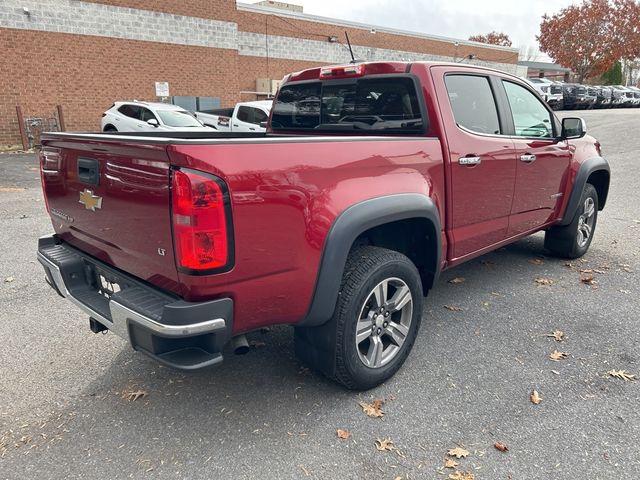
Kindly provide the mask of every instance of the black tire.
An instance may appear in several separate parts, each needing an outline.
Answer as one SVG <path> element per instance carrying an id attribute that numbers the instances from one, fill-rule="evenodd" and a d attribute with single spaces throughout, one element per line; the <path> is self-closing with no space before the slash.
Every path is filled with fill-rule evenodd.
<path id="1" fill-rule="evenodd" d="M 598 197 L 597 192 L 593 185 L 587 183 L 584 187 L 580 201 L 577 209 L 570 224 L 560 227 L 553 227 L 546 232 L 545 237 L 545 248 L 555 255 L 560 257 L 572 259 L 578 258 L 584 255 L 588 250 L 594 235 L 597 223 L 598 207 Z M 589 234 L 587 235 L 587 226 Z M 588 214 L 592 211 L 591 215 Z"/>
<path id="2" fill-rule="evenodd" d="M 367 246 L 355 248 L 349 255 L 342 280 L 334 315 L 326 324 L 318 327 L 296 327 L 295 340 L 296 353 L 307 365 L 322 371 L 325 375 L 351 389 L 362 390 L 373 388 L 393 376 L 403 364 L 413 347 L 421 322 L 423 296 L 419 272 L 411 260 L 399 252 L 377 247 Z M 368 336 L 356 344 L 356 326 L 360 326 L 360 339 L 367 335 L 367 327 L 372 326 Z M 379 297 L 373 291 L 386 282 L 387 291 L 378 290 Z M 380 308 L 376 299 L 387 295 Z M 403 303 L 406 298 L 407 287 L 411 298 Z M 401 304 L 399 311 L 393 308 L 395 303 Z M 371 355 L 371 365 L 364 363 Z M 404 338 L 400 343 L 395 337 Z"/>
<path id="3" fill-rule="evenodd" d="M 106 132 L 116 132 L 118 131 L 116 127 L 112 125 L 106 125 L 103 131 Z"/>

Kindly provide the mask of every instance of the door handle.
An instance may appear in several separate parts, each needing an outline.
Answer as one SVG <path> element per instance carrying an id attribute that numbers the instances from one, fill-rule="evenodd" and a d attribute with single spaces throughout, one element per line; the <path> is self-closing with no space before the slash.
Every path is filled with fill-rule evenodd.
<path id="1" fill-rule="evenodd" d="M 523 162 L 527 163 L 531 163 L 535 161 L 536 159 L 536 155 L 532 154 L 524 154 L 520 156 L 520 160 Z"/>
<path id="2" fill-rule="evenodd" d="M 458 161 L 459 164 L 462 165 L 470 166 L 477 165 L 481 163 L 481 158 L 477 156 L 469 156 L 465 157 L 460 157 Z"/>

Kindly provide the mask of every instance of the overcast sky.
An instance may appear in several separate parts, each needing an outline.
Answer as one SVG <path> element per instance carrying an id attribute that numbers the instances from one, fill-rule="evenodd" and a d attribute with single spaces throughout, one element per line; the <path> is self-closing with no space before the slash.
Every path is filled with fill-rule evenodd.
<path id="1" fill-rule="evenodd" d="M 294 4 L 303 5 L 305 13 L 360 22 L 375 25 L 463 39 L 467 39 L 470 35 L 489 32 L 493 30 L 506 32 L 512 40 L 515 47 L 537 45 L 535 35 L 539 33 L 539 27 L 542 15 L 546 13 L 551 14 L 576 1 L 566 0 L 400 0 L 282 0 Z M 243 0 L 249 3 L 256 3 L 252 0 Z"/>

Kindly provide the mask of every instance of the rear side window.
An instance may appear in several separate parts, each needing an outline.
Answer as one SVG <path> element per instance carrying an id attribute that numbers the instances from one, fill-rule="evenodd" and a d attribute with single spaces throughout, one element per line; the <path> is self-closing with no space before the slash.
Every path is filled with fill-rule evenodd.
<path id="1" fill-rule="evenodd" d="M 495 100 L 490 85 L 488 77 L 469 75 L 446 75 L 445 80 L 446 87 L 456 123 L 460 126 L 473 132 L 484 134 L 500 134 L 501 132 Z"/>
<path id="2" fill-rule="evenodd" d="M 272 130 L 289 130 L 310 129 L 332 131 L 362 131 L 414 133 L 423 133 L 426 126 L 414 81 L 408 77 L 389 77 L 383 78 L 320 82 L 286 85 L 282 87 L 273 107 L 272 122 Z"/>
<path id="3" fill-rule="evenodd" d="M 140 111 L 138 110 L 140 110 L 138 106 L 130 105 L 122 105 L 118 110 L 119 112 L 128 117 L 132 118 L 139 119 Z"/>
<path id="4" fill-rule="evenodd" d="M 249 107 L 241 106 L 238 110 L 237 118 L 238 120 L 243 122 L 250 123 L 250 117 L 251 117 L 250 113 L 250 109 Z"/>
<path id="5" fill-rule="evenodd" d="M 268 115 L 261 110 L 253 107 L 242 106 L 239 107 L 237 116 L 238 120 L 243 122 L 252 124 L 259 125 L 263 122 L 268 120 Z"/>

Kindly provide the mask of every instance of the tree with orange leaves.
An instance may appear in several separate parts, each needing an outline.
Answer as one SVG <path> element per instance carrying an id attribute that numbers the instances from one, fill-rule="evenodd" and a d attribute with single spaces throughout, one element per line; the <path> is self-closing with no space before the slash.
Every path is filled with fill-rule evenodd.
<path id="1" fill-rule="evenodd" d="M 469 37 L 469 41 L 471 41 L 489 44 L 510 47 L 512 46 L 512 42 L 507 34 L 500 32 L 493 31 L 485 35 L 478 34 Z"/>
<path id="2" fill-rule="evenodd" d="M 579 82 L 598 75 L 610 69 L 616 61 L 622 58 L 631 58 L 640 54 L 640 44 L 633 46 L 640 40 L 634 37 L 639 31 L 640 6 L 633 0 L 613 0 L 610 4 L 609 0 L 586 0 L 580 5 L 572 5 L 551 16 L 544 15 L 540 28 L 540 35 L 536 38 L 539 42 L 541 50 L 549 55 L 557 62 L 572 69 L 576 74 Z"/>
<path id="3" fill-rule="evenodd" d="M 640 4 L 634 0 L 613 0 L 613 4 L 614 16 L 612 20 L 613 34 L 616 39 L 621 39 L 620 46 L 620 58 L 624 60 L 631 61 L 640 58 Z"/>

